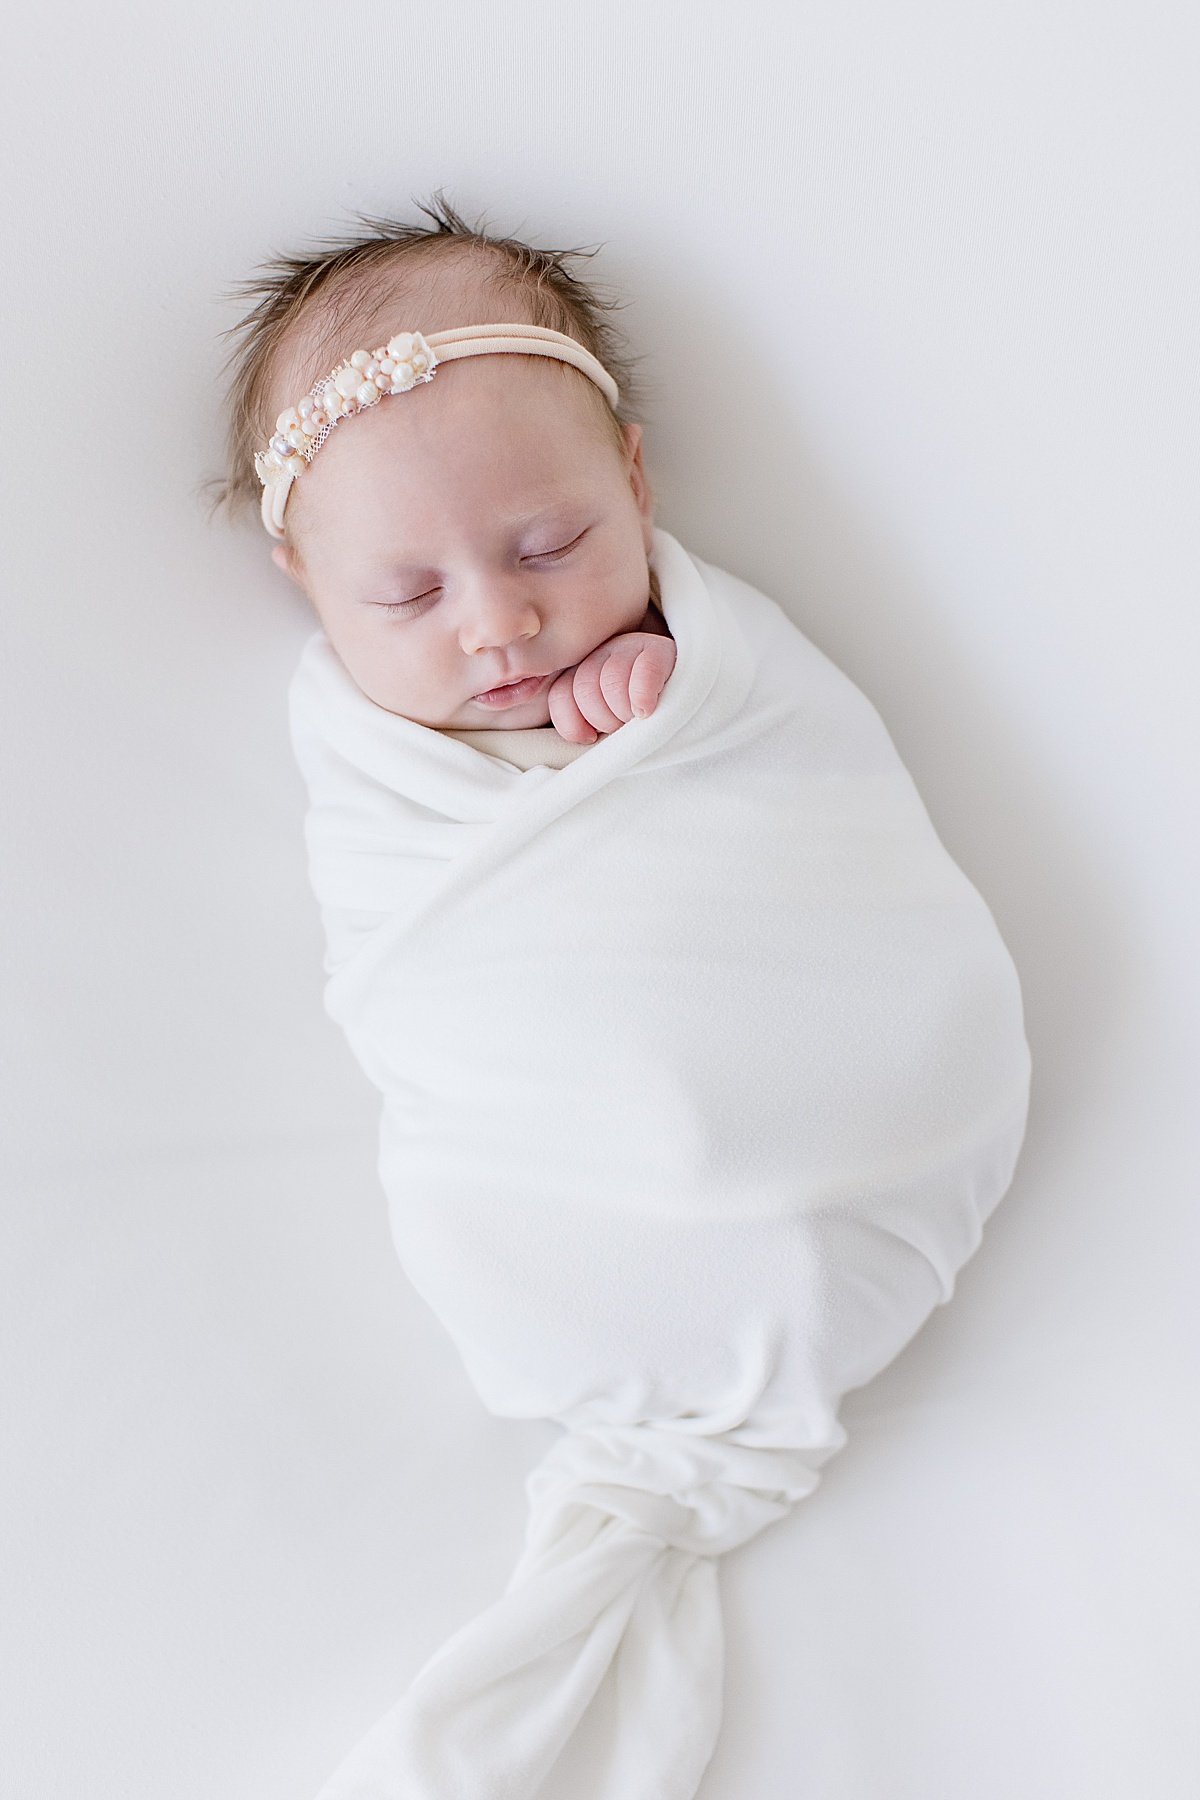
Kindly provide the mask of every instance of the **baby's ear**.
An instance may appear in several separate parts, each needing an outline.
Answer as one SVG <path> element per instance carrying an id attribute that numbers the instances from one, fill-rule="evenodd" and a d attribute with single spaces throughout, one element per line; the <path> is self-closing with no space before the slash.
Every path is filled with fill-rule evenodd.
<path id="1" fill-rule="evenodd" d="M 628 459 L 628 475 L 641 518 L 645 543 L 648 554 L 652 546 L 656 497 L 644 467 L 644 427 L 639 423 L 627 423 L 622 426 Z"/>
<path id="2" fill-rule="evenodd" d="M 284 544 L 277 544 L 271 551 L 271 558 L 278 568 L 293 581 L 299 583 L 299 578 L 292 563 L 291 552 L 288 546 Z"/>

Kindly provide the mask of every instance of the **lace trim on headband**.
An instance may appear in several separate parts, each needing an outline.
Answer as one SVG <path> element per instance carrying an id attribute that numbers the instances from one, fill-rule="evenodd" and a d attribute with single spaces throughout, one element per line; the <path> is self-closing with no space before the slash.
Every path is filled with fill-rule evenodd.
<path id="1" fill-rule="evenodd" d="M 376 403 L 385 393 L 401 392 L 432 378 L 438 359 L 421 332 L 395 334 L 386 345 L 372 351 L 356 350 L 348 360 L 315 384 L 296 406 L 281 412 L 267 450 L 255 453 L 255 469 L 264 485 L 301 472 L 313 458 L 339 419 Z"/>

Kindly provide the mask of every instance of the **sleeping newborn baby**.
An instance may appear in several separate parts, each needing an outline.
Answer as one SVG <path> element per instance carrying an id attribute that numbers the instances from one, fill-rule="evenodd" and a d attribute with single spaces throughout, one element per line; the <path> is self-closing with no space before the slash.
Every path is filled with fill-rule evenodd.
<path id="1" fill-rule="evenodd" d="M 944 1301 L 1011 1180 L 1025 1130 L 1030 1070 L 1017 974 L 986 905 L 944 849 L 876 710 L 770 597 L 688 550 L 655 522 L 639 423 L 618 417 L 622 393 L 565 278 L 537 287 L 509 249 L 412 237 L 381 252 L 370 289 L 353 288 L 353 265 L 330 258 L 327 283 L 280 283 L 245 415 L 267 420 L 254 465 L 275 557 L 317 613 L 289 690 L 292 743 L 306 783 L 309 869 L 327 935 L 325 1004 L 383 1099 L 379 1167 L 403 1269 L 451 1336 L 486 1407 L 562 1428 L 529 1478 L 526 1543 L 504 1592 L 441 1647 L 321 1790 L 321 1800 L 533 1800 L 603 1687 L 599 1747 L 572 1788 L 580 1800 L 692 1800 L 719 1734 L 723 1671 L 718 1559 L 790 1512 L 845 1440 L 839 1402 L 889 1363 Z"/>
<path id="2" fill-rule="evenodd" d="M 273 550 L 274 560 L 304 588 L 335 651 L 360 690 L 377 704 L 431 728 L 465 731 L 553 726 L 564 741 L 582 746 L 653 710 L 676 659 L 669 629 L 655 603 L 651 567 L 653 504 L 643 465 L 641 425 L 618 424 L 600 389 L 555 357 L 460 356 L 481 340 L 438 346 L 445 371 L 434 395 L 422 336 L 407 408 L 378 407 L 364 429 L 338 435 L 287 517 L 297 514 L 292 539 Z M 394 340 L 411 359 L 415 335 L 404 332 Z"/>

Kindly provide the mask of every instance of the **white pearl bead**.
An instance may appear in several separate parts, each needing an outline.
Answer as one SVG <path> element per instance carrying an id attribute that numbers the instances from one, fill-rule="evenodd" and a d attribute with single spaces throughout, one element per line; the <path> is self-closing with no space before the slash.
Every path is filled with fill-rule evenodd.
<path id="1" fill-rule="evenodd" d="M 390 376 L 380 371 L 374 374 L 370 379 L 379 391 L 386 392 L 390 392 L 392 384 Z"/>
<path id="2" fill-rule="evenodd" d="M 301 421 L 307 421 L 314 410 L 316 404 L 311 396 L 306 396 L 299 403 L 298 410 Z"/>
<path id="3" fill-rule="evenodd" d="M 378 371 L 379 367 L 379 362 L 377 358 L 372 357 L 363 368 L 363 373 L 367 379 L 372 379 Z"/>
<path id="4" fill-rule="evenodd" d="M 411 359 L 412 365 L 415 371 L 419 373 L 424 372 L 428 363 L 428 359 L 423 352 L 417 351 Z"/>
<path id="5" fill-rule="evenodd" d="M 380 397 L 380 392 L 373 381 L 367 381 L 358 389 L 356 397 L 359 404 L 365 406 L 375 403 Z"/>
<path id="6" fill-rule="evenodd" d="M 389 375 L 394 371 L 395 366 L 395 362 L 393 358 L 389 356 L 384 356 L 379 361 L 379 368 L 382 373 Z"/>
<path id="7" fill-rule="evenodd" d="M 287 438 L 281 433 L 276 433 L 270 441 L 270 448 L 276 451 L 281 455 L 286 455 L 290 448 Z"/>
<path id="8" fill-rule="evenodd" d="M 387 348 L 389 355 L 397 360 L 406 360 L 411 356 L 414 346 L 413 333 L 401 333 L 396 335 L 389 341 Z"/>
<path id="9" fill-rule="evenodd" d="M 296 456 L 292 456 L 285 462 L 284 466 L 287 471 L 294 476 L 300 474 L 307 466 L 303 458 Z"/>
<path id="10" fill-rule="evenodd" d="M 308 439 L 307 435 L 301 427 L 297 426 L 285 434 L 288 442 L 294 449 L 301 450 L 307 446 Z"/>
<path id="11" fill-rule="evenodd" d="M 411 364 L 405 361 L 399 361 L 394 369 L 392 379 L 394 389 L 406 389 L 413 384 L 414 372 Z"/>
<path id="12" fill-rule="evenodd" d="M 361 376 L 355 367 L 341 369 L 333 378 L 333 383 L 339 394 L 347 398 L 353 394 L 361 383 Z"/>
<path id="13" fill-rule="evenodd" d="M 289 430 L 298 425 L 300 421 L 300 415 L 293 407 L 281 412 L 276 421 L 276 430 L 282 434 L 287 434 Z"/>
<path id="14" fill-rule="evenodd" d="M 371 359 L 370 352 L 361 349 L 355 351 L 349 359 L 352 368 L 361 371 L 365 371 Z"/>

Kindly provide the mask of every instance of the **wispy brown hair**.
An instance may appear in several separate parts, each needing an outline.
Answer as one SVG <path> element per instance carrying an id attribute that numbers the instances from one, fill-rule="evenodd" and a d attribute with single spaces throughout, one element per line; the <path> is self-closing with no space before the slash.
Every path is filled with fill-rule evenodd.
<path id="1" fill-rule="evenodd" d="M 537 247 L 515 237 L 492 235 L 483 224 L 469 225 L 437 189 L 430 204 L 413 202 L 433 222 L 431 226 L 353 213 L 359 232 L 319 243 L 307 253 L 275 255 L 259 266 L 259 273 L 228 288 L 228 298 L 254 297 L 257 303 L 220 337 L 237 339 L 220 372 L 223 378 L 233 369 L 225 400 L 227 433 L 224 475 L 200 483 L 210 498 L 209 517 L 220 508 L 234 518 L 259 507 L 262 491 L 252 457 L 272 434 L 271 396 L 282 363 L 300 344 L 317 377 L 349 353 L 348 338 L 383 319 L 399 280 L 416 279 L 419 291 L 436 286 L 439 273 L 467 267 L 477 275 L 484 291 L 506 307 L 503 315 L 563 332 L 583 343 L 613 375 L 622 393 L 615 412 L 589 382 L 616 447 L 621 448 L 620 425 L 642 418 L 645 388 L 634 357 L 608 315 L 627 304 L 593 282 L 585 282 L 567 266 L 569 259 L 595 256 L 599 247 L 556 250 Z M 420 328 L 421 321 L 392 320 L 389 329 Z"/>

